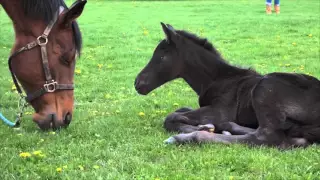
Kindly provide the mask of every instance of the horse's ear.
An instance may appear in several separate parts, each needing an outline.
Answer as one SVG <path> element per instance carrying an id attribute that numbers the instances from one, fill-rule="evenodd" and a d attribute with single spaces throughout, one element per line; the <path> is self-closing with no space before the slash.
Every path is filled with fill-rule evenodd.
<path id="1" fill-rule="evenodd" d="M 72 4 L 70 8 L 67 11 L 65 17 L 64 15 L 63 23 L 66 27 L 70 26 L 72 22 L 78 18 L 82 13 L 85 5 L 86 5 L 87 1 L 88 0 L 78 0 L 73 4 Z"/>
<path id="2" fill-rule="evenodd" d="M 161 25 L 164 32 L 166 36 L 166 39 L 169 44 L 173 42 L 174 43 L 176 42 L 178 38 L 178 34 L 177 34 L 172 26 L 168 24 L 166 26 L 165 24 L 161 22 Z"/>

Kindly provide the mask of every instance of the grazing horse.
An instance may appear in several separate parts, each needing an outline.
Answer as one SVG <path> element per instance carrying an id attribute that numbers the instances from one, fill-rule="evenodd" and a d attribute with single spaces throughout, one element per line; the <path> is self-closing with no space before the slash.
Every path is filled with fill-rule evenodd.
<path id="1" fill-rule="evenodd" d="M 23 94 L 18 81 L 21 85 L 27 95 L 26 100 L 34 109 L 33 121 L 36 122 L 41 129 L 46 130 L 51 128 L 55 129 L 68 126 L 72 119 L 74 96 L 73 88 L 74 70 L 76 61 L 76 57 L 80 55 L 82 43 L 82 39 L 80 30 L 76 20 L 82 13 L 87 0 L 77 0 L 69 9 L 63 0 L 0 0 L 0 3 L 12 21 L 15 33 L 15 42 L 12 48 L 9 60 L 9 68 L 14 82 L 19 93 Z"/>
<path id="2" fill-rule="evenodd" d="M 303 74 L 287 73 L 273 73 L 262 75 L 250 69 L 244 69 L 230 65 L 224 60 L 210 42 L 186 31 L 176 30 L 171 26 L 161 23 L 166 39 L 162 40 L 156 48 L 150 61 L 138 75 L 135 81 L 135 87 L 138 93 L 145 95 L 167 82 L 177 78 L 183 78 L 199 96 L 199 109 L 194 110 L 187 108 L 181 108 L 166 117 L 164 124 L 164 128 L 169 131 L 173 131 L 183 133 L 169 138 L 166 142 L 171 143 L 202 142 L 241 143 L 253 145 L 264 145 L 284 148 L 302 146 L 306 146 L 311 143 L 320 142 L 320 81 L 314 77 Z M 216 127 L 216 133 L 207 132 L 212 125 Z M 217 134 L 222 131 L 228 131 L 233 135 Z"/>

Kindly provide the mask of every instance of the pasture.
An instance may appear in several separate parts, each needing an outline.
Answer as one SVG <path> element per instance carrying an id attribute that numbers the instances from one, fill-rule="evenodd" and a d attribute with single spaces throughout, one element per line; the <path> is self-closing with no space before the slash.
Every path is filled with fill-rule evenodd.
<path id="1" fill-rule="evenodd" d="M 197 107 L 197 95 L 180 79 L 165 85 L 146 96 L 138 95 L 134 88 L 134 78 L 147 63 L 160 39 L 165 38 L 159 22 L 169 23 L 177 29 L 183 29 L 208 38 L 229 62 L 236 65 L 255 68 L 258 72 L 263 73 L 278 71 L 308 73 L 320 79 L 320 24 L 319 20 L 320 12 L 318 0 L 299 1 L 282 1 L 280 15 L 266 15 L 264 2 L 256 0 L 198 1 L 97 1 L 90 0 L 78 22 L 84 37 L 84 45 L 81 58 L 77 60 L 75 80 L 75 95 L 76 99 L 74 118 L 69 128 L 56 132 L 43 132 L 37 129 L 31 118 L 33 110 L 29 107 L 26 112 L 20 129 L 12 129 L 0 122 L 0 179 L 146 179 L 150 180 L 161 179 L 304 179 L 320 179 L 320 151 L 319 146 L 314 145 L 305 149 L 282 151 L 273 148 L 259 147 L 252 148 L 242 145 L 232 145 L 210 144 L 196 145 L 190 144 L 181 146 L 166 145 L 162 142 L 173 134 L 166 132 L 162 127 L 163 121 L 167 114 L 182 106 Z M 11 22 L 1 7 L 0 10 L 0 111 L 12 120 L 17 110 L 18 95 L 14 90 L 7 64 L 7 59 L 13 42 L 14 34 Z M 73 2 L 68 0 L 68 5 Z"/>

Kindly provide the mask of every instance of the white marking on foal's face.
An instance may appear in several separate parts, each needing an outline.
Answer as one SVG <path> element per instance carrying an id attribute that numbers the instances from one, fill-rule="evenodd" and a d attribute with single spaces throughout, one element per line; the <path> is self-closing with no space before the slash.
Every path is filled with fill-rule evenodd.
<path id="1" fill-rule="evenodd" d="M 59 9 L 59 15 L 63 12 L 65 8 L 62 6 L 60 6 Z"/>

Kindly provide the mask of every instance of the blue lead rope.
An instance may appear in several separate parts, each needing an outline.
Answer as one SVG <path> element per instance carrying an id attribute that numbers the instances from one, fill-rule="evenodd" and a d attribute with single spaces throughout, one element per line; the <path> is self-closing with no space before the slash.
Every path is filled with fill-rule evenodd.
<path id="1" fill-rule="evenodd" d="M 7 125 L 11 127 L 15 127 L 20 123 L 16 123 L 19 121 L 17 121 L 14 123 L 9 120 L 8 119 L 4 117 L 2 113 L 0 113 L 0 119 Z"/>
<path id="2" fill-rule="evenodd" d="M 19 111 L 16 117 L 16 121 L 14 122 L 11 121 L 4 117 L 4 116 L 0 111 L 0 119 L 7 125 L 11 127 L 19 127 L 20 125 L 21 119 L 23 115 L 24 109 L 25 109 L 27 105 L 28 104 L 24 102 L 25 98 L 22 94 L 20 97 L 20 99 L 18 105 Z"/>

